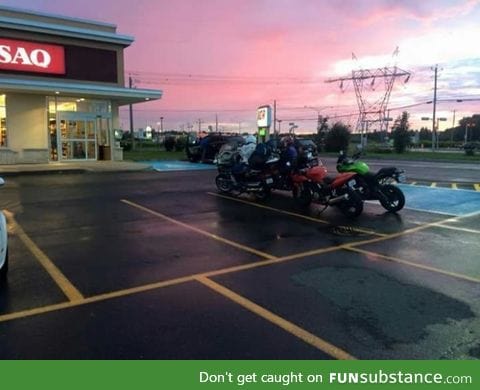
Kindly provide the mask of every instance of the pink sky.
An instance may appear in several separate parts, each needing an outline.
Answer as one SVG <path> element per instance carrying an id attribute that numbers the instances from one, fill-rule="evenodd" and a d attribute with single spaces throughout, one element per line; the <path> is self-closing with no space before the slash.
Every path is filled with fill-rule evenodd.
<path id="1" fill-rule="evenodd" d="M 135 43 L 125 51 L 126 70 L 132 72 L 138 87 L 164 90 L 164 96 L 161 100 L 135 106 L 135 127 L 156 126 L 160 117 L 164 117 L 164 128 L 171 129 L 196 123 L 200 118 L 206 124 L 213 124 L 217 113 L 220 126 L 227 130 L 255 130 L 255 107 L 277 101 L 279 118 L 287 122 L 293 118 L 302 130 L 311 131 L 315 130 L 317 111 L 301 107 L 332 107 L 321 111 L 326 115 L 355 113 L 357 109 L 352 84 L 343 93 L 337 84 L 325 84 L 327 78 L 348 74 L 353 69 L 389 66 L 395 64 L 414 73 L 408 84 L 404 84 L 399 80 L 392 94 L 391 108 L 431 100 L 433 96 L 432 66 L 439 63 L 439 98 L 480 97 L 480 60 L 475 43 L 480 37 L 480 5 L 478 0 L 452 1 L 405 1 L 383 0 L 348 1 L 294 0 L 141 0 L 77 0 L 73 2 L 60 2 L 56 0 L 2 0 L 3 5 L 75 17 L 98 20 L 116 24 L 118 33 L 135 36 Z M 438 114 L 449 119 L 440 126 L 452 125 L 453 110 L 457 110 L 456 119 L 479 112 L 478 102 L 468 103 L 439 103 Z M 432 104 L 412 109 L 412 122 L 419 123 L 420 116 L 432 116 Z M 127 110 L 122 110 L 122 123 L 128 128 Z M 391 55 L 398 45 L 400 54 L 394 60 Z M 376 91 L 369 94 L 381 93 L 381 83 L 377 83 Z M 352 51 L 359 61 L 352 61 Z"/>

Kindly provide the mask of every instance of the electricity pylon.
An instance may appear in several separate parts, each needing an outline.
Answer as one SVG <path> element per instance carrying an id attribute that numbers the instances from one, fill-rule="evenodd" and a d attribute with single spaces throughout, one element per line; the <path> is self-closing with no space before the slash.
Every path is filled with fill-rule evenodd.
<path id="1" fill-rule="evenodd" d="M 387 108 L 394 83 L 397 78 L 401 77 L 405 77 L 404 83 L 408 82 L 411 73 L 395 66 L 381 68 L 352 70 L 352 74 L 349 76 L 334 78 L 326 80 L 327 83 L 340 82 L 340 87 L 343 91 L 344 82 L 352 81 L 354 86 L 359 113 L 355 131 L 363 134 L 368 132 L 369 123 L 379 122 L 379 130 L 381 131 L 387 128 L 389 118 L 386 117 Z M 384 88 L 382 93 L 375 93 L 376 99 L 372 101 L 372 95 L 371 91 L 375 91 L 375 81 L 382 78 L 384 82 Z M 352 58 L 356 60 L 355 56 L 352 52 Z M 399 53 L 397 49 L 394 54 Z M 371 98 L 367 101 L 367 96 Z"/>

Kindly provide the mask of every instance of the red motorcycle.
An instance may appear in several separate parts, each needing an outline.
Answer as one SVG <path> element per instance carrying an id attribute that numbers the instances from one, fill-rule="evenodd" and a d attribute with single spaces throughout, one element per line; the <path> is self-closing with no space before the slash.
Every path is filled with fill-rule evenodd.
<path id="1" fill-rule="evenodd" d="M 342 173 L 335 177 L 331 177 L 327 175 L 327 168 L 321 165 L 301 169 L 292 174 L 291 178 L 293 183 L 293 196 L 296 202 L 302 206 L 308 206 L 313 202 L 325 206 L 324 209 L 329 206 L 337 206 L 347 216 L 352 218 L 360 215 L 363 210 L 363 200 L 357 192 L 355 188 L 357 184 L 355 178 L 355 173 Z"/>

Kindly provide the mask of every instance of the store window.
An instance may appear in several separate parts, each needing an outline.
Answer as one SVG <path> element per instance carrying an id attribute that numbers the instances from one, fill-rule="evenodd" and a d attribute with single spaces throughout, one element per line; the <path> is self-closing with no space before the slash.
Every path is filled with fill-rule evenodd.
<path id="1" fill-rule="evenodd" d="M 104 150 L 104 147 L 109 145 L 109 132 L 111 120 L 111 102 L 77 98 L 53 97 L 48 97 L 48 118 L 50 161 L 69 160 L 93 160 L 99 158 L 100 149 Z"/>
<path id="2" fill-rule="evenodd" d="M 7 145 L 7 136 L 6 115 L 6 98 L 5 94 L 0 94 L 0 146 L 2 147 L 6 147 Z"/>

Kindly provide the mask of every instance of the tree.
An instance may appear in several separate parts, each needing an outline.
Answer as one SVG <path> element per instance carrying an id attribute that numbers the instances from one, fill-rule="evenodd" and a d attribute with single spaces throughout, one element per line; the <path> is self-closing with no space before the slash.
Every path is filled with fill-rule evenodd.
<path id="1" fill-rule="evenodd" d="M 409 125 L 408 118 L 409 120 L 409 114 L 405 111 L 395 120 L 392 133 L 394 144 L 394 148 L 397 153 L 403 153 L 406 149 L 410 142 Z"/>
<path id="2" fill-rule="evenodd" d="M 344 124 L 340 122 L 336 122 L 327 134 L 326 139 L 326 152 L 338 152 L 342 150 L 347 151 L 350 139 L 350 133 L 348 127 Z"/>

